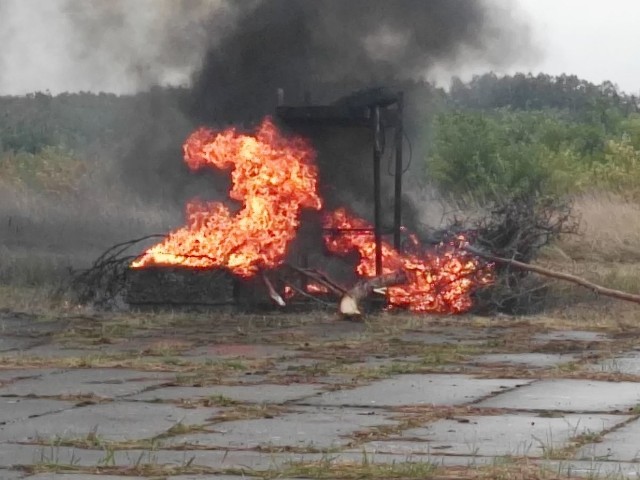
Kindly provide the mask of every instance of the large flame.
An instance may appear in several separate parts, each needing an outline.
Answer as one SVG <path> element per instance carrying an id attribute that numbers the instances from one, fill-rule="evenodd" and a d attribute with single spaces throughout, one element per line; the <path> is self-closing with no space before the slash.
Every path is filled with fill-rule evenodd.
<path id="1" fill-rule="evenodd" d="M 233 186 L 229 197 L 242 203 L 238 213 L 232 214 L 226 205 L 215 202 L 192 201 L 187 206 L 187 225 L 170 233 L 163 241 L 148 250 L 131 265 L 135 268 L 156 265 L 175 265 L 198 268 L 225 267 L 237 275 L 248 277 L 263 269 L 273 268 L 283 262 L 288 243 L 295 237 L 301 208 L 321 209 L 321 201 L 317 192 L 317 169 L 313 163 L 315 152 L 302 138 L 285 138 L 268 117 L 254 135 L 241 134 L 232 128 L 219 132 L 204 128 L 197 129 L 187 140 L 183 148 L 185 161 L 192 171 L 207 167 L 219 169 L 234 168 L 231 174 Z"/>
<path id="2" fill-rule="evenodd" d="M 382 242 L 382 273 L 387 274 L 402 270 L 407 274 L 408 284 L 387 288 L 387 296 L 389 304 L 392 308 L 406 308 L 416 312 L 457 313 L 468 311 L 472 305 L 471 293 L 480 286 L 493 282 L 493 269 L 462 249 L 467 240 L 464 236 L 460 235 L 449 242 L 440 244 L 431 249 L 424 249 L 420 247 L 416 238 L 411 236 L 414 246 L 414 253 L 400 253 L 386 242 Z M 356 271 L 361 277 L 375 277 L 375 241 L 369 224 L 364 220 L 352 216 L 342 208 L 325 216 L 325 227 L 336 232 L 325 237 L 325 244 L 330 252 L 343 255 L 355 250 L 361 257 Z"/>

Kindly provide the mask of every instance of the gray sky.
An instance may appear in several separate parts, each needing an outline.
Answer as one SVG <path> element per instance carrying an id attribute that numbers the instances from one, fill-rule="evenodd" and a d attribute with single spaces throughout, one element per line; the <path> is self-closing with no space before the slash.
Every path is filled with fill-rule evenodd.
<path id="1" fill-rule="evenodd" d="M 640 90 L 640 56 L 637 51 L 640 46 L 640 0 L 517 0 L 521 7 L 529 16 L 534 36 L 543 50 L 543 57 L 529 68 L 551 74 L 572 73 L 596 83 L 606 80 L 611 80 L 627 92 L 638 94 Z"/>
<path id="2" fill-rule="evenodd" d="M 164 23 L 153 16 L 163 15 L 162 3 L 170 4 L 170 0 L 102 0 L 105 10 L 118 3 L 135 6 L 121 24 L 116 34 L 96 33 L 96 37 L 111 48 L 89 48 L 83 51 L 79 45 L 67 13 L 55 6 L 71 0 L 0 0 L 0 94 L 23 94 L 28 92 L 49 90 L 53 93 L 79 90 L 123 92 L 146 86 L 138 81 L 165 47 L 155 39 L 163 35 L 164 29 L 176 23 L 173 15 Z M 525 52 L 516 64 L 500 69 L 467 61 L 456 67 L 441 65 L 430 77 L 443 85 L 447 84 L 452 73 L 467 79 L 473 74 L 493 70 L 499 73 L 512 73 L 517 71 L 574 74 L 596 83 L 611 80 L 627 92 L 638 94 L 640 90 L 640 56 L 636 51 L 640 42 L 640 0 L 492 0 L 513 16 L 528 18 L 537 53 Z M 148 77 L 170 83 L 185 83 L 205 47 L 202 39 L 206 32 L 179 46 L 174 59 L 159 71 L 150 71 Z M 193 9 L 180 21 L 197 27 L 198 12 Z M 197 0 L 198 4 L 211 7 L 218 0 Z M 171 45 L 181 41 L 174 36 Z M 70 44 L 74 57 L 70 56 Z"/>

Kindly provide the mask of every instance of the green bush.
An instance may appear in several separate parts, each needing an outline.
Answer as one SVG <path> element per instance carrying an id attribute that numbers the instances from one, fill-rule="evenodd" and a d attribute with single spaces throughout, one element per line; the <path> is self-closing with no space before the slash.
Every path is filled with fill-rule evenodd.
<path id="1" fill-rule="evenodd" d="M 436 118 L 434 143 L 427 161 L 427 175 L 444 193 L 457 198 L 471 197 L 482 202 L 518 195 L 552 195 L 556 196 L 593 190 L 604 190 L 637 195 L 640 189 L 640 117 L 631 116 L 619 124 L 623 132 L 606 133 L 607 129 L 592 123 L 585 123 L 566 118 L 559 111 L 524 111 L 494 110 L 487 112 L 470 111 L 442 113 Z"/>
<path id="2" fill-rule="evenodd" d="M 71 193 L 77 191 L 82 178 L 86 172 L 86 164 L 72 153 L 60 148 L 47 146 L 35 154 L 24 152 L 15 153 L 11 151 L 0 153 L 0 181 L 13 187 L 32 190 L 45 193 Z"/>

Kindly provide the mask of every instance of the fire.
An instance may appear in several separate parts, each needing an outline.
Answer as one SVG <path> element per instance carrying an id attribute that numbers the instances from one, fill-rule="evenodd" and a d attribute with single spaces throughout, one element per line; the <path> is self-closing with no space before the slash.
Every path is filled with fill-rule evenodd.
<path id="1" fill-rule="evenodd" d="M 329 293 L 329 289 L 325 286 L 317 283 L 308 283 L 305 288 L 306 288 L 307 293 L 316 294 L 327 294 Z"/>
<path id="2" fill-rule="evenodd" d="M 457 313 L 468 311 L 472 305 L 471 293 L 480 286 L 493 282 L 493 265 L 482 264 L 480 260 L 460 248 L 468 242 L 464 236 L 459 236 L 447 243 L 442 243 L 431 249 L 420 248 L 417 238 L 411 237 L 415 247 L 413 253 L 400 253 L 386 242 L 382 242 L 382 273 L 387 274 L 403 270 L 409 279 L 408 284 L 387 288 L 387 301 L 391 308 L 406 308 L 416 312 Z M 349 215 L 346 209 L 342 208 L 325 216 L 325 228 L 335 230 L 351 230 L 325 236 L 325 244 L 330 252 L 343 255 L 355 250 L 359 253 L 360 260 L 356 270 L 359 275 L 365 277 L 375 277 L 375 243 L 372 232 L 361 231 L 372 228 L 366 221 Z"/>
<path id="3" fill-rule="evenodd" d="M 288 138 L 282 135 L 270 119 L 266 118 L 254 135 L 242 134 L 231 128 L 221 131 L 200 128 L 189 137 L 183 147 L 185 161 L 191 170 L 206 168 L 231 169 L 232 187 L 229 197 L 241 203 L 239 211 L 233 215 L 226 205 L 216 202 L 190 201 L 186 208 L 187 225 L 170 233 L 162 242 L 152 247 L 132 263 L 133 269 L 154 265 L 175 265 L 198 268 L 225 267 L 238 276 L 249 277 L 255 275 L 259 270 L 273 268 L 282 263 L 289 242 L 296 236 L 301 208 L 320 209 L 322 205 L 317 189 L 317 169 L 314 164 L 315 154 L 310 145 L 301 138 Z"/>

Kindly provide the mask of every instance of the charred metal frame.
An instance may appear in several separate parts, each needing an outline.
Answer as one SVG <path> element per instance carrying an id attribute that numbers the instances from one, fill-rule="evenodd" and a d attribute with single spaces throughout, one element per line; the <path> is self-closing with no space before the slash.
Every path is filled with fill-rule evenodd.
<path id="1" fill-rule="evenodd" d="M 393 243 L 396 250 L 401 251 L 402 204 L 403 146 L 404 135 L 403 124 L 404 94 L 400 92 L 392 96 L 385 96 L 362 106 L 324 105 L 284 106 L 284 95 L 281 89 L 278 93 L 277 117 L 286 124 L 297 126 L 365 127 L 371 129 L 373 142 L 374 208 L 374 234 L 376 246 L 376 275 L 382 275 L 382 234 L 381 168 L 383 137 L 386 128 L 394 128 L 395 137 L 394 204 Z"/>

